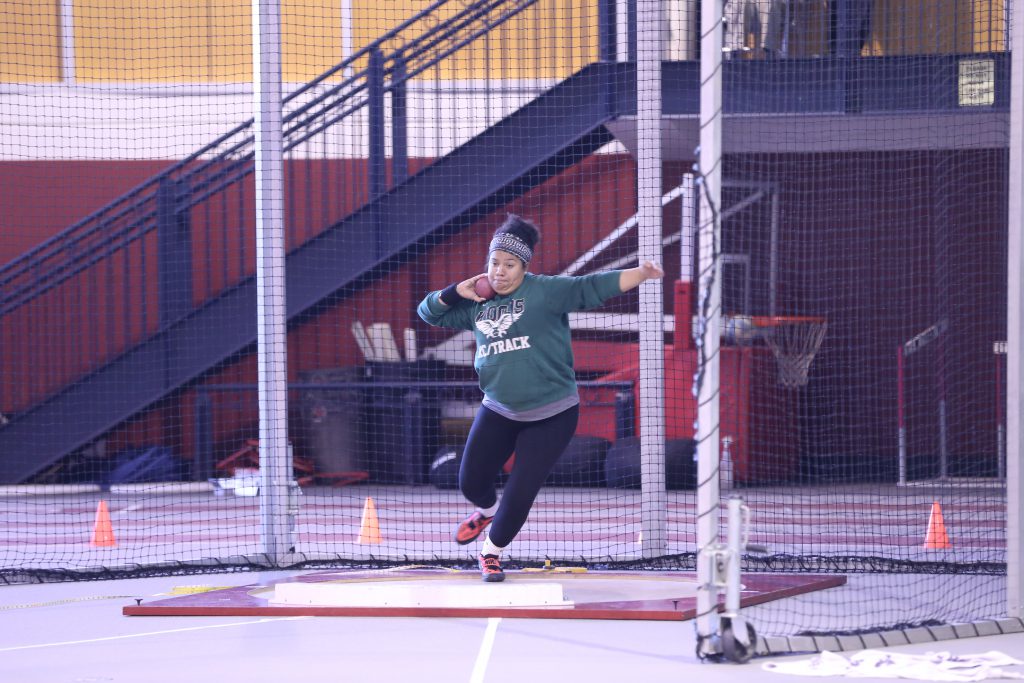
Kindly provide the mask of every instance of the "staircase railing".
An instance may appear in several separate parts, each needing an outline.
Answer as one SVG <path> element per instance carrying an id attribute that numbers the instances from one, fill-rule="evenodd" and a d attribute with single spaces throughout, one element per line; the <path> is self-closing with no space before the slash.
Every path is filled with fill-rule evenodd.
<path id="1" fill-rule="evenodd" d="M 0 384 L 0 414 L 21 412 L 176 321 L 253 271 L 249 210 L 253 164 L 253 119 L 249 119 L 129 192 L 0 268 L 0 368 L 10 379 Z M 533 5 L 538 0 L 438 0 L 284 98 L 284 150 L 292 151 L 365 112 L 368 120 L 359 127 L 365 143 L 365 180 L 350 183 L 361 188 L 312 230 L 320 230 L 386 190 L 389 164 L 385 156 L 385 95 L 391 96 L 391 181 L 398 184 L 408 176 L 404 107 L 406 83 Z M 293 236 L 289 249 L 314 235 Z"/>

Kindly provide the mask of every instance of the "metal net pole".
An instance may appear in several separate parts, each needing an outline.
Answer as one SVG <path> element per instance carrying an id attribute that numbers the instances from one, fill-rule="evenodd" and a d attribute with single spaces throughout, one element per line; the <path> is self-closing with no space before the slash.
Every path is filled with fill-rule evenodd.
<path id="1" fill-rule="evenodd" d="M 1008 193 L 1008 205 L 1007 380 L 1007 578 L 1007 608 L 1009 616 L 1018 617 L 1024 616 L 1024 504 L 1021 494 L 1024 483 L 1022 413 L 1021 390 L 1024 367 L 1021 363 L 1022 339 L 1024 335 L 1024 316 L 1021 311 L 1024 288 L 1021 266 L 1024 261 L 1024 216 L 1022 210 L 1024 195 L 1024 49 L 1024 14 L 1016 7 L 1012 17 L 1011 55 L 1010 155 L 1010 169 Z"/>
<path id="2" fill-rule="evenodd" d="M 642 497 L 642 552 L 645 557 L 664 555 L 667 549 L 666 518 L 667 507 L 665 469 L 663 300 L 661 280 L 641 284 L 639 310 L 640 352 L 641 477 Z M 639 0 L 637 7 L 637 143 L 639 261 L 661 261 L 662 212 L 661 199 L 662 162 L 661 155 L 661 0 Z"/>
<path id="3" fill-rule="evenodd" d="M 719 484 L 718 477 L 719 455 L 719 357 L 721 314 L 720 308 L 721 292 L 718 257 L 720 239 L 722 108 L 722 87 L 723 5 L 721 0 L 701 0 L 700 103 L 700 143 L 698 159 L 700 205 L 699 213 L 698 262 L 698 376 L 696 389 L 698 406 L 697 446 L 698 462 L 697 523 L 698 567 L 697 618 L 698 654 L 713 654 L 713 646 L 708 640 L 718 632 L 717 591 L 713 586 L 708 550 L 719 542 Z"/>
<path id="4" fill-rule="evenodd" d="M 261 550 L 271 562 L 279 563 L 292 545 L 288 537 L 287 504 L 291 476 L 287 428 L 287 381 L 284 214 L 280 26 L 280 3 L 274 0 L 253 0 L 253 59 L 255 154 L 257 333 L 259 415 L 260 511 Z"/>

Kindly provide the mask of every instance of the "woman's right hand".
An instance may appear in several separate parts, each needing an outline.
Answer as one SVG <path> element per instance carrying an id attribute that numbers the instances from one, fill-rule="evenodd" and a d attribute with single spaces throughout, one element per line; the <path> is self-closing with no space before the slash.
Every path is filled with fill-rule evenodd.
<path id="1" fill-rule="evenodd" d="M 479 279 L 487 277 L 485 272 L 471 277 L 459 283 L 456 289 L 457 293 L 463 298 L 471 300 L 480 303 L 486 301 L 475 292 L 475 284 Z"/>

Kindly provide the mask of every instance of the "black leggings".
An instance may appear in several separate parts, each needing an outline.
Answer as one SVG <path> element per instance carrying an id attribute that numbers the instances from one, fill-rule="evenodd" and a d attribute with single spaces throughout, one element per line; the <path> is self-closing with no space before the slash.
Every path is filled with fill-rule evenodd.
<path id="1" fill-rule="evenodd" d="M 461 491 L 471 503 L 481 508 L 488 508 L 497 501 L 496 479 L 503 465 L 514 452 L 516 456 L 514 466 L 505 485 L 502 499 L 489 531 L 490 540 L 498 547 L 507 546 L 523 527 L 538 492 L 575 432 L 579 416 L 579 406 L 576 405 L 552 417 L 532 422 L 522 422 L 509 419 L 482 406 L 478 412 L 469 434 L 460 469 L 459 482 Z"/>

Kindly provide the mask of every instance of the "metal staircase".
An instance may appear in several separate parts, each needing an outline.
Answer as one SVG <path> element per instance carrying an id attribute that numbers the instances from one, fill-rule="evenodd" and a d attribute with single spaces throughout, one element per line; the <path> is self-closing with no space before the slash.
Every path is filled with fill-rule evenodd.
<path id="1" fill-rule="evenodd" d="M 166 256 L 177 248 L 177 262 L 192 270 L 175 234 L 188 231 L 188 214 L 225 187 L 240 183 L 252 172 L 253 138 L 251 119 L 71 228 L 0 269 L 0 321 L 26 311 L 105 259 L 122 258 L 121 248 L 156 234 L 161 249 L 159 310 L 153 330 L 82 374 L 68 379 L 0 426 L 0 483 L 22 483 L 256 342 L 255 279 L 249 275 L 195 307 L 190 287 L 181 287 L 179 277 L 192 274 L 172 271 Z M 632 105 L 631 70 L 628 64 L 593 63 L 412 176 L 395 172 L 396 183 L 389 189 L 383 187 L 383 159 L 370 143 L 370 201 L 287 254 L 288 317 L 293 318 L 347 285 L 400 264 L 412 249 L 454 233 L 585 157 L 613 139 L 604 124 Z M 357 111 L 375 108 L 375 97 L 399 92 L 407 80 L 531 5 L 535 0 L 456 2 L 463 10 L 443 23 L 425 22 L 425 14 L 447 3 L 438 2 L 286 98 L 284 120 L 286 149 L 291 149 Z M 409 39 L 403 33 L 415 29 L 422 31 Z"/>

